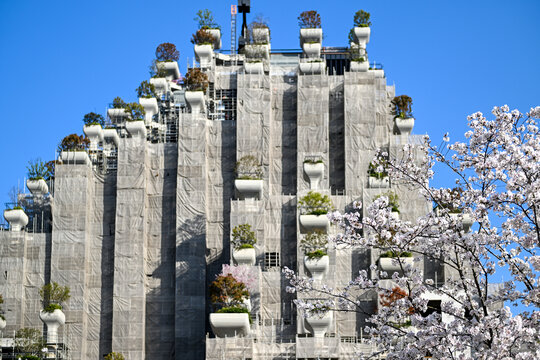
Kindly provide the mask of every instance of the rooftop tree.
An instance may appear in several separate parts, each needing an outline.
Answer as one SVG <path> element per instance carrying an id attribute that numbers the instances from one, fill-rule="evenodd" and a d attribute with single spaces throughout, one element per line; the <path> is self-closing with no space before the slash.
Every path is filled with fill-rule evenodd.
<path id="1" fill-rule="evenodd" d="M 454 274 L 445 278 L 441 285 L 423 276 L 420 266 L 404 267 L 403 274 L 395 273 L 392 278 L 401 291 L 392 293 L 382 279 L 391 274 L 379 273 L 375 264 L 361 271 L 355 279 L 342 287 L 331 288 L 296 275 L 292 270 L 284 268 L 283 272 L 291 283 L 287 291 L 305 293 L 294 302 L 308 315 L 319 312 L 321 306 L 331 306 L 334 310 L 359 312 L 368 317 L 368 342 L 373 343 L 374 357 L 384 354 L 388 359 L 416 359 L 427 357 L 442 359 L 532 359 L 540 357 L 540 291 L 538 285 L 540 270 L 540 130 L 536 119 L 540 118 L 540 106 L 525 115 L 505 106 L 493 108 L 494 119 L 489 120 L 480 112 L 468 117 L 470 130 L 464 135 L 469 140 L 439 147 L 432 145 L 427 135 L 423 146 L 406 145 L 394 159 L 383 153 L 377 158 L 385 160 L 393 184 L 409 188 L 439 208 L 412 221 L 402 221 L 391 216 L 387 198 L 383 196 L 373 202 L 362 217 L 359 203 L 350 211 L 344 214 L 332 213 L 331 218 L 343 231 L 332 238 L 333 245 L 380 249 L 397 254 L 411 252 L 442 265 Z M 436 188 L 429 185 L 435 164 L 446 166 L 455 174 L 459 194 L 450 188 Z M 386 294 L 382 305 L 375 314 L 370 302 L 359 299 L 365 293 Z M 476 222 L 471 232 L 465 229 L 461 215 L 452 216 L 450 208 L 459 208 Z M 316 307 L 302 299 L 319 297 L 329 299 Z M 440 306 L 435 306 L 427 299 L 440 298 Z M 410 320 L 411 327 L 403 326 Z M 449 142 L 446 134 L 442 140 Z"/>
<path id="2" fill-rule="evenodd" d="M 157 61 L 166 62 L 178 61 L 179 57 L 179 51 L 177 50 L 175 45 L 171 43 L 161 43 L 156 49 L 155 53 L 156 59 Z"/>

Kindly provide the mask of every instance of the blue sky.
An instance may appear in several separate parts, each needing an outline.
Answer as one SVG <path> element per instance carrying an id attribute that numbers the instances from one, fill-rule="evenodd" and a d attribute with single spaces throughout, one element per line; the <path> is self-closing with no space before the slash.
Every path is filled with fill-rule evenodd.
<path id="1" fill-rule="evenodd" d="M 3 85 L 0 96 L 1 121 L 0 148 L 3 154 L 3 170 L 0 179 L 0 205 L 8 201 L 8 190 L 19 183 L 22 189 L 28 160 L 38 157 L 48 161 L 53 158 L 57 144 L 66 135 L 74 132 L 82 133 L 82 116 L 90 110 L 105 115 L 106 107 L 116 95 L 135 102 L 135 89 L 141 81 L 148 78 L 148 68 L 157 45 L 163 42 L 174 42 L 179 49 L 181 73 L 185 72 L 187 62 L 193 62 L 193 49 L 189 40 L 196 27 L 193 17 L 198 9 L 207 8 L 212 10 L 223 30 L 223 48 L 230 48 L 230 7 L 231 1 L 189 1 L 158 2 L 147 0 L 45 1 L 41 0 L 15 1 L 2 0 L 0 4 L 0 75 Z M 315 9 L 321 14 L 324 34 L 323 46 L 345 46 L 354 12 L 361 8 L 372 13 L 372 34 L 368 49 L 370 60 L 383 63 L 389 84 L 396 84 L 398 94 L 407 94 L 413 98 L 413 112 L 417 120 L 413 133 L 428 134 L 438 141 L 449 130 L 452 141 L 461 138 L 466 129 L 466 115 L 478 111 L 488 113 L 494 105 L 508 104 L 512 108 L 528 111 L 531 106 L 540 105 L 539 87 L 540 81 L 540 26 L 538 22 L 540 2 L 536 1 L 351 1 L 254 1 L 251 15 L 262 14 L 268 19 L 272 33 L 272 47 L 276 49 L 293 49 L 299 47 L 297 17 L 301 11 Z M 448 178 L 438 177 L 434 184 L 449 184 Z"/>

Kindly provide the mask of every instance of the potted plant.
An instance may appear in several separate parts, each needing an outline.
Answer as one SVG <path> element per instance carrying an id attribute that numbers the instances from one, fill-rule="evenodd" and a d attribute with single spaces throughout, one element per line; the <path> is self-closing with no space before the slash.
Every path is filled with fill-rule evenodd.
<path id="1" fill-rule="evenodd" d="M 28 223 L 28 217 L 25 213 L 22 207 L 18 205 L 10 209 L 6 209 L 3 214 L 5 219 L 9 223 L 11 230 L 17 232 L 22 230 Z"/>
<path id="2" fill-rule="evenodd" d="M 1 294 L 0 295 L 0 331 L 4 329 L 6 326 L 6 320 L 4 316 L 4 312 L 2 308 L 2 304 L 4 303 L 4 300 Z"/>
<path id="3" fill-rule="evenodd" d="M 413 256 L 411 252 L 405 252 L 407 251 L 399 252 L 395 252 L 390 250 L 381 254 L 379 260 L 379 266 L 382 271 L 385 271 L 391 274 L 395 272 L 402 272 L 402 268 L 413 267 Z"/>
<path id="4" fill-rule="evenodd" d="M 232 274 L 225 275 L 218 275 L 215 281 L 210 284 L 210 298 L 214 308 L 218 310 L 210 314 L 210 324 L 214 333 L 218 337 L 224 337 L 245 336 L 249 334 L 250 330 L 250 314 L 244 303 L 250 296 L 245 284 L 234 278 Z"/>
<path id="5" fill-rule="evenodd" d="M 60 159 L 62 163 L 69 164 L 81 164 L 86 165 L 90 164 L 90 160 L 86 151 L 89 146 L 89 142 L 88 138 L 82 135 L 70 134 L 62 139 L 62 140 L 58 147 L 58 151 L 60 152 Z"/>
<path id="6" fill-rule="evenodd" d="M 367 59 L 367 52 L 363 49 L 358 46 L 352 46 L 349 52 L 351 57 L 350 70 L 352 72 L 367 72 L 369 69 L 369 62 Z"/>
<path id="7" fill-rule="evenodd" d="M 27 187 L 32 194 L 36 197 L 42 196 L 49 191 L 47 184 L 45 180 L 48 180 L 48 169 L 45 162 L 44 162 L 40 158 L 28 162 L 27 171 L 28 178 L 26 182 Z"/>
<path id="8" fill-rule="evenodd" d="M 121 353 L 115 352 L 111 352 L 105 356 L 104 359 L 105 360 L 125 360 L 125 358 Z"/>
<path id="9" fill-rule="evenodd" d="M 199 29 L 204 29 L 212 35 L 213 39 L 213 49 L 220 49 L 222 44 L 221 41 L 221 36 L 220 27 L 215 20 L 211 11 L 207 9 L 199 10 L 198 11 L 194 20 L 198 23 Z"/>
<path id="10" fill-rule="evenodd" d="M 232 255 L 233 259 L 237 265 L 254 265 L 256 261 L 256 253 L 254 247 L 256 240 L 255 233 L 251 229 L 251 225 L 247 224 L 242 224 L 237 226 L 232 229 L 231 242 L 233 246 L 233 253 Z"/>
<path id="11" fill-rule="evenodd" d="M 305 11 L 300 14 L 298 18 L 298 22 L 300 29 L 300 43 L 303 48 L 304 42 L 313 43 L 322 43 L 322 35 L 321 20 L 320 16 L 317 11 L 313 10 Z"/>
<path id="12" fill-rule="evenodd" d="M 373 73 L 375 78 L 384 78 L 385 76 L 384 70 L 383 69 L 382 64 L 373 62 L 373 66 L 372 64 L 369 68 L 369 72 Z"/>
<path id="13" fill-rule="evenodd" d="M 57 282 L 53 282 L 44 285 L 39 292 L 42 300 L 43 308 L 40 312 L 40 318 L 47 326 L 47 343 L 58 343 L 57 331 L 59 326 L 65 324 L 65 316 L 62 310 L 62 303 L 66 302 L 70 297 L 70 289 L 66 286 L 60 286 Z"/>
<path id="14" fill-rule="evenodd" d="M 386 159 L 381 159 L 377 165 L 374 161 L 370 163 L 368 169 L 368 184 L 370 188 L 387 188 L 390 186 L 389 183 L 388 173 L 386 169 L 387 163 Z"/>
<path id="15" fill-rule="evenodd" d="M 324 165 L 323 161 L 321 157 L 307 157 L 303 163 L 303 169 L 310 182 L 310 189 L 314 190 L 318 189 L 319 182 L 323 178 L 324 172 Z"/>
<path id="16" fill-rule="evenodd" d="M 145 122 L 147 126 L 152 123 L 154 115 L 158 114 L 158 105 L 156 97 L 157 97 L 155 86 L 151 83 L 147 81 L 143 81 L 136 90 L 140 105 L 144 108 L 145 114 Z"/>
<path id="17" fill-rule="evenodd" d="M 469 231 L 473 224 L 473 220 L 469 214 L 463 212 L 462 206 L 460 206 L 461 198 L 463 193 L 463 189 L 459 187 L 454 187 L 456 188 L 451 189 L 449 195 L 450 199 L 447 201 L 440 201 L 435 208 L 436 212 L 440 213 L 445 209 L 452 220 L 457 221 L 461 221 L 461 223 L 465 232 Z"/>
<path id="18" fill-rule="evenodd" d="M 249 30 L 251 43 L 254 44 L 266 45 L 270 44 L 270 31 L 267 20 L 261 15 L 258 15 L 248 26 Z"/>
<path id="19" fill-rule="evenodd" d="M 412 98 L 406 95 L 395 96 L 391 102 L 393 107 L 392 112 L 394 116 L 396 126 L 400 134 L 410 134 L 414 126 L 414 122 L 415 120 L 412 116 Z"/>
<path id="20" fill-rule="evenodd" d="M 300 216 L 299 220 L 302 227 L 308 231 L 319 230 L 326 231 L 329 225 L 329 221 L 327 216 L 328 212 L 333 211 L 333 205 L 328 195 L 323 195 L 314 191 L 310 191 L 298 201 L 298 207 L 300 211 Z"/>
<path id="21" fill-rule="evenodd" d="M 260 163 L 256 157 L 252 155 L 246 155 L 239 159 L 236 164 L 235 171 L 237 175 L 235 181 L 235 187 L 239 194 L 244 198 L 260 198 L 263 188 L 263 171 Z"/>
<path id="22" fill-rule="evenodd" d="M 91 112 L 84 115 L 83 120 L 84 125 L 83 130 L 84 133 L 88 138 L 90 142 L 89 149 L 94 151 L 98 149 L 99 142 L 103 142 L 103 133 L 102 128 L 104 124 L 104 118 L 102 115 Z"/>
<path id="23" fill-rule="evenodd" d="M 360 10 L 355 13 L 354 18 L 354 27 L 353 29 L 356 42 L 360 47 L 365 49 L 366 45 L 369 41 L 370 35 L 370 24 L 371 26 L 370 17 L 370 13 L 366 12 L 362 10 Z"/>
<path id="24" fill-rule="evenodd" d="M 212 59 L 213 53 L 213 47 L 215 39 L 211 33 L 205 29 L 200 28 L 192 36 L 191 43 L 194 44 L 194 51 L 196 59 L 200 64 L 201 68 L 206 68 L 211 66 Z"/>
<path id="25" fill-rule="evenodd" d="M 316 311 L 311 311 L 307 317 L 305 317 L 305 322 L 307 330 L 316 338 L 323 338 L 328 331 L 332 323 L 333 319 L 333 313 L 329 305 L 325 304 L 323 300 L 315 301 Z"/>
<path id="26" fill-rule="evenodd" d="M 304 236 L 300 243 L 300 247 L 304 253 L 304 264 L 314 280 L 322 280 L 329 268 L 329 257 L 327 253 L 328 242 L 326 234 L 319 230 L 311 231 Z"/>
<path id="27" fill-rule="evenodd" d="M 125 110 L 127 112 L 128 116 L 125 126 L 127 131 L 131 134 L 132 137 L 140 137 L 146 140 L 146 132 L 145 117 L 146 113 L 144 107 L 137 103 L 130 103 L 126 105 Z"/>
<path id="28" fill-rule="evenodd" d="M 206 108 L 205 103 L 204 93 L 208 86 L 208 76 L 199 68 L 190 68 L 187 72 L 184 80 L 184 84 L 186 87 L 185 97 L 186 101 L 190 107 L 192 114 L 197 114 L 205 111 Z"/>
<path id="29" fill-rule="evenodd" d="M 151 67 L 152 73 L 152 77 L 163 78 L 169 81 L 180 78 L 180 74 L 177 62 L 179 58 L 179 53 L 174 44 L 170 43 L 161 43 L 156 49 L 155 54 L 156 58 Z"/>
<path id="30" fill-rule="evenodd" d="M 126 104 L 121 97 L 115 97 L 113 100 L 112 104 L 109 105 L 110 109 L 107 109 L 107 114 L 111 121 L 111 122 L 116 123 L 120 123 L 124 122 L 127 118 L 128 114 L 125 110 Z"/>
<path id="31" fill-rule="evenodd" d="M 374 199 L 375 200 L 382 197 L 383 196 L 387 197 L 388 201 L 388 207 L 390 208 L 391 212 L 391 216 L 395 219 L 399 219 L 399 213 L 400 215 L 399 206 L 399 200 L 398 195 L 390 191 L 383 194 L 381 194 L 377 195 Z"/>

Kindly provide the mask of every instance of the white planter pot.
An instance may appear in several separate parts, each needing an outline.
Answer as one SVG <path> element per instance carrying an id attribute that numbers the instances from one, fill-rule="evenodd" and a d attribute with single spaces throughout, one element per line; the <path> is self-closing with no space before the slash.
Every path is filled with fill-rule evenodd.
<path id="1" fill-rule="evenodd" d="M 303 62 L 299 64 L 299 69 L 302 74 L 309 75 L 320 74 L 324 73 L 325 63 L 321 61 L 322 62 Z"/>
<path id="2" fill-rule="evenodd" d="M 367 61 L 360 62 L 356 61 L 351 61 L 350 66 L 350 71 L 353 72 L 367 72 L 369 69 L 369 62 Z"/>
<path id="3" fill-rule="evenodd" d="M 306 268 L 309 272 L 314 280 L 322 280 L 328 271 L 329 267 L 329 255 L 325 255 L 320 258 L 309 258 L 308 256 L 304 256 L 304 264 Z"/>
<path id="4" fill-rule="evenodd" d="M 251 180 L 235 179 L 235 187 L 238 192 L 245 198 L 260 198 L 262 193 L 263 187 L 263 180 Z"/>
<path id="5" fill-rule="evenodd" d="M 389 186 L 389 178 L 387 177 L 385 177 L 381 179 L 376 178 L 372 176 L 369 176 L 368 178 L 368 182 L 369 188 L 388 188 Z"/>
<path id="6" fill-rule="evenodd" d="M 459 213 L 449 213 L 450 217 L 456 220 L 458 220 L 461 216 L 461 220 L 463 228 L 465 232 L 469 232 L 474 222 L 473 222 L 472 218 L 469 214 Z"/>
<path id="7" fill-rule="evenodd" d="M 246 313 L 211 313 L 209 318 L 211 327 L 216 337 L 243 337 L 248 335 L 250 331 L 249 315 Z"/>
<path id="8" fill-rule="evenodd" d="M 109 140 L 115 144 L 117 147 L 119 142 L 119 137 L 117 132 L 116 129 L 104 129 L 103 131 L 103 135 L 105 140 Z"/>
<path id="9" fill-rule="evenodd" d="M 214 39 L 213 48 L 216 49 L 216 50 L 221 48 L 222 44 L 221 37 L 221 33 L 220 29 L 204 29 L 212 35 Z"/>
<path id="10" fill-rule="evenodd" d="M 300 43 L 301 47 L 305 42 L 315 42 L 322 43 L 322 40 L 323 32 L 321 28 L 307 28 L 303 29 L 300 29 Z"/>
<path id="11" fill-rule="evenodd" d="M 29 220 L 28 217 L 23 210 L 19 209 L 13 209 L 9 210 L 4 210 L 4 216 L 5 220 L 9 222 L 11 229 L 11 231 L 21 231 L 22 228 L 27 225 Z"/>
<path id="12" fill-rule="evenodd" d="M 268 28 L 254 28 L 252 32 L 253 38 L 253 42 L 257 44 L 266 44 L 270 43 L 270 32 Z"/>
<path id="13" fill-rule="evenodd" d="M 357 41 L 358 45 L 359 45 L 364 48 L 365 48 L 366 44 L 369 43 L 370 37 L 370 27 L 354 27 L 354 35 Z"/>
<path id="14" fill-rule="evenodd" d="M 305 54 L 308 58 L 320 58 L 321 50 L 321 44 L 319 43 L 304 43 L 302 46 L 303 50 Z"/>
<path id="15" fill-rule="evenodd" d="M 154 115 L 158 113 L 158 106 L 157 99 L 155 98 L 139 98 L 139 102 L 142 107 L 143 105 L 143 107 L 145 111 L 145 121 L 146 125 L 150 125 L 152 123 L 153 117 Z"/>
<path id="16" fill-rule="evenodd" d="M 249 45 L 245 45 L 244 50 L 246 58 L 250 58 L 253 59 L 255 58 L 260 59 L 260 58 L 268 60 L 270 59 L 270 46 L 267 44 L 247 44 Z"/>
<path id="17" fill-rule="evenodd" d="M 139 137 L 146 138 L 146 126 L 144 121 L 140 120 L 138 121 L 127 121 L 125 127 L 126 125 L 126 130 L 129 132 L 132 137 Z"/>
<path id="18" fill-rule="evenodd" d="M 321 317 L 317 316 L 316 315 L 305 319 L 306 327 L 315 338 L 321 338 L 325 335 L 332 323 L 333 315 L 332 311 L 328 311 L 326 314 Z"/>
<path id="19" fill-rule="evenodd" d="M 303 166 L 305 174 L 309 178 L 310 182 L 310 189 L 314 190 L 318 189 L 319 183 L 322 178 L 323 178 L 324 172 L 324 164 L 322 163 L 310 163 L 304 162 Z"/>
<path id="20" fill-rule="evenodd" d="M 60 160 L 61 160 L 63 164 L 88 165 L 91 164 L 90 160 L 86 151 L 62 151 L 60 155 Z"/>
<path id="21" fill-rule="evenodd" d="M 414 123 L 415 119 L 413 118 L 404 118 L 396 117 L 395 119 L 395 123 L 398 130 L 400 134 L 405 135 L 406 135 L 410 134 L 414 126 Z"/>
<path id="22" fill-rule="evenodd" d="M 318 230 L 327 231 L 329 224 L 329 220 L 326 214 L 324 215 L 300 215 L 299 219 L 300 225 L 308 231 Z"/>
<path id="23" fill-rule="evenodd" d="M 393 260 L 393 258 L 380 258 L 379 261 L 379 266 L 382 271 L 385 271 L 389 273 L 389 275 L 393 274 L 395 272 L 401 272 L 401 268 L 399 263 L 397 261 L 394 265 Z M 414 262 L 414 258 L 412 257 L 400 257 L 399 260 L 404 268 L 408 267 L 412 267 Z"/>
<path id="24" fill-rule="evenodd" d="M 206 68 L 210 67 L 212 62 L 213 50 L 212 45 L 204 44 L 206 45 L 194 45 L 194 51 L 196 59 L 200 64 L 201 68 Z"/>
<path id="25" fill-rule="evenodd" d="M 233 250 L 232 256 L 234 261 L 236 265 L 255 265 L 256 259 L 256 252 L 254 248 L 243 248 L 245 249 Z"/>
<path id="26" fill-rule="evenodd" d="M 83 130 L 84 134 L 89 138 L 90 142 L 89 149 L 92 150 L 97 150 L 98 148 L 99 142 L 103 142 L 103 130 L 101 126 L 102 125 L 88 125 L 90 126 L 84 125 Z"/>
<path id="27" fill-rule="evenodd" d="M 57 309 L 50 313 L 46 312 L 42 310 L 40 312 L 40 319 L 46 324 L 47 328 L 47 343 L 58 343 L 58 327 L 65 324 L 65 315 L 61 310 Z"/>
<path id="28" fill-rule="evenodd" d="M 380 69 L 373 69 L 368 71 L 371 73 L 373 73 L 375 78 L 384 78 L 384 70 Z"/>
<path id="29" fill-rule="evenodd" d="M 49 189 L 48 188 L 47 184 L 44 179 L 32 180 L 28 179 L 26 182 L 27 187 L 31 193 L 35 196 L 41 196 L 47 193 Z"/>
<path id="30" fill-rule="evenodd" d="M 1 317 L 0 319 L 0 331 L 4 329 L 6 326 L 7 325 L 6 320 L 2 319 Z"/>
<path id="31" fill-rule="evenodd" d="M 158 66 L 164 70 L 165 70 L 166 74 L 165 78 L 169 81 L 177 79 L 181 78 L 180 77 L 180 73 L 178 65 L 176 61 L 169 61 L 167 62 L 157 62 L 156 66 Z"/>
<path id="32" fill-rule="evenodd" d="M 107 114 L 108 116 L 111 120 L 111 122 L 116 124 L 124 122 L 129 116 L 129 114 L 125 112 L 125 109 L 118 109 L 112 108 L 114 109 L 107 109 Z"/>
<path id="33" fill-rule="evenodd" d="M 244 72 L 247 74 L 264 74 L 264 67 L 262 62 L 244 62 Z"/>
<path id="34" fill-rule="evenodd" d="M 164 78 L 152 78 L 151 77 L 150 82 L 154 86 L 157 94 L 160 96 L 164 95 L 170 92 L 170 86 L 168 81 Z"/>
<path id="35" fill-rule="evenodd" d="M 191 113 L 194 114 L 204 113 L 206 108 L 205 103 L 204 91 L 186 91 L 185 94 L 185 99 L 191 110 Z"/>

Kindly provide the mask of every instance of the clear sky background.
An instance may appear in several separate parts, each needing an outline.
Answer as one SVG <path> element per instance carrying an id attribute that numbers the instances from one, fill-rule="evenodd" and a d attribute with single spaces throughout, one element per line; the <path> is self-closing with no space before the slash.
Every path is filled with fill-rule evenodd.
<path id="1" fill-rule="evenodd" d="M 223 29 L 223 49 L 230 49 L 230 6 L 235 1 L 177 1 L 161 2 L 146 0 L 71 1 L 45 0 L 0 0 L 0 77 L 3 86 L 0 92 L 0 114 L 1 118 L 0 149 L 3 155 L 3 169 L 0 178 L 0 205 L 8 201 L 7 193 L 13 185 L 23 188 L 27 162 L 37 157 L 47 160 L 54 158 L 56 146 L 64 136 L 75 132 L 82 134 L 82 116 L 91 111 L 105 115 L 107 106 L 118 95 L 129 101 L 136 101 L 135 89 L 142 80 L 149 79 L 148 69 L 157 45 L 163 42 L 174 42 L 181 52 L 179 64 L 182 74 L 186 69 L 186 64 L 193 61 L 193 46 L 189 41 L 198 24 L 193 20 L 197 9 L 210 8 Z M 413 98 L 413 110 L 416 120 L 414 134 L 431 134 L 437 144 L 444 133 L 450 131 L 452 141 L 461 138 L 466 129 L 466 116 L 476 111 L 489 112 L 493 106 L 506 104 L 525 112 L 532 106 L 540 105 L 540 0 L 488 1 L 401 1 L 262 1 L 252 0 L 252 13 L 248 20 L 258 13 L 269 19 L 273 49 L 299 49 L 297 16 L 301 11 L 315 9 L 321 14 L 324 34 L 323 46 L 347 46 L 347 33 L 352 25 L 353 15 L 359 8 L 371 12 L 372 34 L 368 49 L 370 61 L 382 62 L 389 84 L 396 84 L 396 94 L 407 94 Z M 439 175 L 434 184 L 451 186 L 451 179 Z"/>

